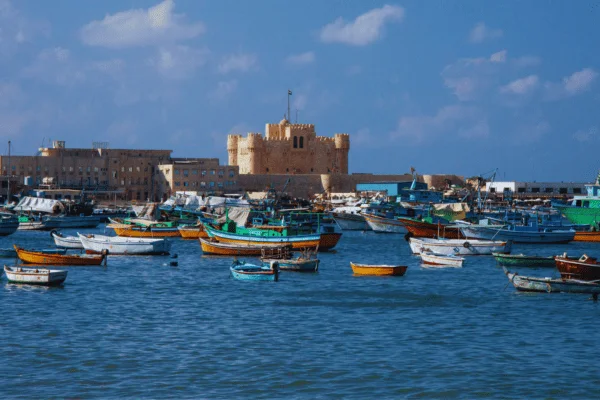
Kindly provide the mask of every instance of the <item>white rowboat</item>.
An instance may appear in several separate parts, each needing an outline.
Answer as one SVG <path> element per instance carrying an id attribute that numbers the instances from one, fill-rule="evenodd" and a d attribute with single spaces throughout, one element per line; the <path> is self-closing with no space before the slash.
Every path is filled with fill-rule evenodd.
<path id="1" fill-rule="evenodd" d="M 164 255 L 168 254 L 171 248 L 171 242 L 165 238 L 158 238 L 154 239 L 148 238 L 124 237 L 114 237 L 99 235 L 83 235 L 78 232 L 78 236 L 86 252 L 95 253 L 102 253 L 103 250 L 108 250 L 109 255 Z"/>
<path id="2" fill-rule="evenodd" d="M 453 255 L 448 255 L 438 254 L 430 252 L 421 252 L 420 256 L 424 264 L 432 266 L 443 267 L 462 267 L 464 262 L 464 258 Z"/>
<path id="3" fill-rule="evenodd" d="M 52 286 L 62 284 L 66 279 L 68 271 L 64 270 L 51 270 L 43 268 L 36 268 L 14 267 L 4 266 L 4 271 L 10 283 L 28 284 Z"/>
<path id="4" fill-rule="evenodd" d="M 79 237 L 73 236 L 64 236 L 60 233 L 54 230 L 51 232 L 51 236 L 54 240 L 56 246 L 61 248 L 76 249 L 82 249 L 84 248 Z"/>
<path id="5" fill-rule="evenodd" d="M 492 255 L 493 252 L 500 253 L 510 253 L 513 242 L 465 239 L 444 239 L 416 238 L 410 237 L 409 242 L 411 250 L 414 254 L 420 254 L 424 252 L 431 252 L 443 255 L 455 255 L 459 256 L 466 255 Z"/>

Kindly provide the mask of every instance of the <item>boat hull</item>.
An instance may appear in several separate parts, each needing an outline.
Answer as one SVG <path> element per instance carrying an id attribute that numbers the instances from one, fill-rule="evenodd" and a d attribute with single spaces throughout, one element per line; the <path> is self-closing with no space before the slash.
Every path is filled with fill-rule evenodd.
<path id="1" fill-rule="evenodd" d="M 352 262 L 350 263 L 353 273 L 356 275 L 384 276 L 403 276 L 406 272 L 407 266 L 381 265 L 373 265 L 357 264 Z"/>
<path id="2" fill-rule="evenodd" d="M 182 239 L 191 240 L 202 238 L 208 238 L 208 235 L 205 230 L 201 227 L 179 227 L 178 230 L 180 235 Z"/>
<path id="3" fill-rule="evenodd" d="M 600 280 L 600 264 L 593 262 L 586 262 L 571 258 L 555 256 L 556 267 L 560 273 L 562 278 L 569 279 L 575 279 L 585 281 L 593 281 Z"/>
<path id="4" fill-rule="evenodd" d="M 63 217 L 46 217 L 42 219 L 43 228 L 40 229 L 47 230 L 59 229 L 72 228 L 95 228 L 99 225 L 101 221 L 100 217 L 90 216 L 77 217 L 69 216 L 65 216 Z"/>
<path id="5" fill-rule="evenodd" d="M 386 218 L 368 214 L 365 214 L 365 219 L 368 224 L 373 231 L 379 233 L 406 233 L 407 230 L 403 223 L 399 220 Z"/>
<path id="6" fill-rule="evenodd" d="M 493 254 L 493 255 L 499 265 L 511 267 L 555 267 L 555 262 L 554 257 L 547 257 L 529 256 L 519 255 L 497 254 Z"/>
<path id="7" fill-rule="evenodd" d="M 515 243 L 547 244 L 568 243 L 574 240 L 575 234 L 575 230 L 561 231 L 536 232 L 520 231 L 515 231 L 506 229 L 494 228 L 479 226 L 471 226 L 467 227 L 462 227 L 461 230 L 464 236 L 470 239 L 489 240 L 512 241 Z"/>
<path id="8" fill-rule="evenodd" d="M 127 225 L 120 225 L 112 224 L 107 227 L 114 229 L 116 235 L 123 237 L 146 238 L 174 238 L 181 237 L 180 231 L 176 228 L 145 228 L 135 227 Z"/>
<path id="9" fill-rule="evenodd" d="M 165 255 L 169 254 L 171 247 L 171 242 L 166 239 L 162 238 L 153 239 L 112 237 L 97 235 L 84 235 L 78 234 L 82 244 L 86 251 L 90 253 L 101 253 L 106 250 L 111 255 Z"/>
<path id="10" fill-rule="evenodd" d="M 269 249 L 270 250 L 283 249 L 287 246 L 275 245 L 266 245 L 244 244 L 225 243 L 203 239 L 199 239 L 203 253 L 206 255 L 233 256 L 261 256 L 263 250 Z"/>
<path id="11" fill-rule="evenodd" d="M 600 284 L 597 283 L 571 279 L 556 279 L 521 276 L 516 273 L 511 273 L 504 267 L 504 272 L 517 291 L 528 292 L 565 293 L 596 294 L 600 294 Z"/>
<path id="12" fill-rule="evenodd" d="M 593 226 L 595 225 L 597 226 L 600 221 L 600 208 L 592 208 L 582 207 L 566 206 L 554 205 L 554 207 L 560 211 L 571 223 L 576 224 L 585 224 Z"/>
<path id="13" fill-rule="evenodd" d="M 454 267 L 458 268 L 462 267 L 464 262 L 464 258 L 460 257 L 439 255 L 431 253 L 425 252 L 420 254 L 423 263 L 429 265 L 433 266 L 446 267 Z"/>
<path id="14" fill-rule="evenodd" d="M 47 253 L 35 251 L 29 251 L 15 246 L 17 256 L 22 262 L 27 264 L 46 265 L 77 266 L 94 266 L 101 265 L 107 255 L 104 254 L 96 256 L 88 255 L 79 255 L 57 254 Z"/>
<path id="15" fill-rule="evenodd" d="M 575 234 L 574 241 L 585 242 L 600 242 L 600 231 L 577 231 Z"/>
<path id="16" fill-rule="evenodd" d="M 361 230 L 359 231 L 367 230 L 371 230 L 363 215 L 358 214 L 340 213 L 333 213 L 332 215 L 335 221 L 342 230 Z"/>
<path id="17" fill-rule="evenodd" d="M 230 272 L 232 277 L 238 280 L 247 281 L 270 281 L 275 282 L 279 280 L 279 273 L 278 269 L 273 269 L 273 270 L 268 267 L 256 266 L 248 264 L 241 264 L 230 267 Z"/>
<path id="18" fill-rule="evenodd" d="M 5 266 L 4 269 L 6 275 L 9 282 L 13 283 L 49 286 L 57 286 L 63 284 L 66 279 L 68 271 L 33 268 L 11 267 Z"/>
<path id="19" fill-rule="evenodd" d="M 414 254 L 420 254 L 425 251 L 445 255 L 456 255 L 460 256 L 473 255 L 492 255 L 492 253 L 510 253 L 512 246 L 512 242 L 496 241 L 489 241 L 465 239 L 439 239 L 417 238 L 410 238 L 409 243 L 411 250 Z"/>
<path id="20" fill-rule="evenodd" d="M 419 221 L 408 218 L 398 218 L 404 225 L 407 231 L 414 237 L 436 238 L 440 237 L 448 239 L 457 239 L 464 238 L 459 227 L 446 225 L 438 225 L 423 221 Z"/>
<path id="21" fill-rule="evenodd" d="M 53 231 L 51 235 L 57 247 L 69 249 L 83 249 L 83 245 L 78 237 L 70 236 L 64 236 L 60 235 Z"/>
<path id="22" fill-rule="evenodd" d="M 328 251 L 333 249 L 338 243 L 342 236 L 342 233 L 321 233 L 319 241 L 319 251 Z"/>
<path id="23" fill-rule="evenodd" d="M 216 238 L 219 242 L 226 243 L 242 244 L 265 245 L 290 245 L 293 249 L 317 248 L 320 244 L 320 234 L 308 235 L 286 236 L 260 236 L 242 235 L 225 232 L 210 228 L 208 228 L 207 231 L 210 237 Z"/>
<path id="24" fill-rule="evenodd" d="M 294 259 L 284 260 L 276 259 L 278 260 L 264 259 L 260 260 L 268 264 L 271 261 L 277 261 L 279 265 L 279 269 L 283 271 L 306 272 L 317 272 L 319 266 L 320 260 L 316 259 Z"/>

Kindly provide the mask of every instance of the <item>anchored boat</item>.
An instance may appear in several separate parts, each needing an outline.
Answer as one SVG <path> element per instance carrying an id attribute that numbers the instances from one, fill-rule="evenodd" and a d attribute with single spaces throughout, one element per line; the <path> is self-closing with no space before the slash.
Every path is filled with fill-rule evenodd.
<path id="1" fill-rule="evenodd" d="M 272 261 L 269 266 L 260 266 L 235 260 L 230 268 L 230 270 L 232 277 L 239 280 L 254 281 L 278 281 L 279 277 L 279 267 L 277 261 Z"/>
<path id="2" fill-rule="evenodd" d="M 496 260 L 498 264 L 506 266 L 523 267 L 555 267 L 555 261 L 553 256 L 549 256 L 547 257 L 534 255 L 514 254 L 493 253 L 493 255 Z"/>
<path id="3" fill-rule="evenodd" d="M 100 235 L 83 235 L 78 232 L 78 236 L 87 253 L 100 253 L 108 251 L 112 255 L 168 255 L 171 248 L 171 243 L 168 239 L 162 238 L 153 239 L 132 237 L 112 237 Z"/>
<path id="4" fill-rule="evenodd" d="M 51 231 L 51 236 L 54 241 L 56 246 L 67 249 L 82 249 L 84 248 L 79 238 L 75 236 L 65 236 L 61 233 L 55 230 Z"/>
<path id="5" fill-rule="evenodd" d="M 426 251 L 419 254 L 424 264 L 441 267 L 462 267 L 465 259 L 452 254 L 452 255 L 437 254 L 432 252 Z"/>
<path id="6" fill-rule="evenodd" d="M 394 265 L 376 265 L 360 264 L 351 262 L 350 264 L 353 272 L 356 275 L 362 275 L 385 276 L 403 276 L 406 272 L 408 266 Z"/>
<path id="7" fill-rule="evenodd" d="M 98 255 L 74 254 L 53 254 L 37 251 L 26 250 L 15 245 L 14 247 L 17 253 L 17 257 L 24 263 L 30 264 L 45 265 L 81 266 L 94 266 L 101 265 L 104 260 L 105 263 L 107 254 L 106 252 L 102 254 Z"/>
<path id="8" fill-rule="evenodd" d="M 41 268 L 29 268 L 17 266 L 8 266 L 4 265 L 4 271 L 7 277 L 8 281 L 12 283 L 51 286 L 61 285 L 66 279 L 68 271 L 62 270 L 52 270 Z"/>
<path id="9" fill-rule="evenodd" d="M 409 238 L 409 244 L 411 249 L 414 254 L 419 254 L 423 252 L 432 252 L 445 255 L 490 255 L 495 252 L 498 253 L 510 253 L 512 246 L 512 242 L 508 241 L 475 240 L 469 239 L 441 239 L 419 238 Z"/>

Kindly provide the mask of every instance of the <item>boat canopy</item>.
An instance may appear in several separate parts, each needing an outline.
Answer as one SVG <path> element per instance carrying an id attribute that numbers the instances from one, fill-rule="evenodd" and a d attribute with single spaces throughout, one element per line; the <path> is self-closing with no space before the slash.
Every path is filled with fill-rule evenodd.
<path id="1" fill-rule="evenodd" d="M 63 203 L 57 200 L 41 198 L 27 196 L 22 198 L 13 210 L 18 211 L 27 212 L 25 211 L 37 212 L 52 213 L 57 214 L 62 212 L 66 209 Z"/>

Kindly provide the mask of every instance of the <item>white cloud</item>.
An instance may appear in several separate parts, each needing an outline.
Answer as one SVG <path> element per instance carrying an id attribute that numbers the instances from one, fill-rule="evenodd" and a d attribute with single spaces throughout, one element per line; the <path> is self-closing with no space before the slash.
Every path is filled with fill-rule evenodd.
<path id="1" fill-rule="evenodd" d="M 194 38 L 200 35 L 206 30 L 202 22 L 187 23 L 184 14 L 173 14 L 175 5 L 174 0 L 165 0 L 160 3 L 147 9 L 134 9 L 117 13 L 113 15 L 107 15 L 103 20 L 90 22 L 81 29 L 81 40 L 86 44 L 92 46 L 99 46 L 111 48 L 124 48 L 138 46 L 161 45 Z"/>
<path id="2" fill-rule="evenodd" d="M 503 50 L 493 54 L 489 57 L 467 58 L 460 59 L 453 63 L 446 66 L 441 73 L 445 86 L 451 89 L 460 101 L 467 101 L 474 100 L 484 91 L 493 84 L 507 59 L 507 51 Z"/>
<path id="3" fill-rule="evenodd" d="M 401 21 L 404 16 L 404 8 L 397 6 L 385 5 L 380 8 L 373 9 L 359 16 L 353 22 L 347 22 L 341 17 L 321 29 L 320 36 L 321 41 L 328 43 L 340 43 L 357 46 L 364 46 L 374 42 L 382 36 L 383 30 L 386 23 L 393 21 Z"/>
<path id="4" fill-rule="evenodd" d="M 574 139 L 580 142 L 587 142 L 597 137 L 598 135 L 598 127 L 594 126 L 586 130 L 580 130 L 574 133 L 573 136 Z"/>
<path id="5" fill-rule="evenodd" d="M 491 39 L 502 37 L 503 33 L 502 29 L 493 29 L 486 26 L 484 22 L 479 22 L 471 31 L 469 36 L 469 40 L 473 43 L 481 43 L 486 40 Z"/>
<path id="6" fill-rule="evenodd" d="M 538 85 L 539 79 L 537 75 L 531 75 L 524 78 L 518 79 L 513 81 L 506 85 L 501 87 L 500 90 L 501 93 L 507 93 L 511 94 L 524 95 L 532 92 Z"/>
<path id="7" fill-rule="evenodd" d="M 156 68 L 165 78 L 172 79 L 183 79 L 191 77 L 197 68 L 205 64 L 208 56 L 208 50 L 196 49 L 186 46 L 178 45 L 171 47 L 163 47 L 159 48 L 156 56 L 149 60 L 149 64 Z"/>
<path id="8" fill-rule="evenodd" d="M 491 55 L 489 59 L 491 62 L 502 63 L 506 62 L 506 60 L 507 50 L 503 50 L 501 51 L 500 51 Z"/>
<path id="9" fill-rule="evenodd" d="M 258 60 L 256 54 L 235 54 L 225 57 L 218 67 L 218 71 L 223 74 L 235 71 L 247 72 L 256 66 Z"/>
<path id="10" fill-rule="evenodd" d="M 512 60 L 513 64 L 517 66 L 518 67 L 527 67 L 536 66 L 540 64 L 541 64 L 541 58 L 535 56 L 528 55 L 526 56 L 519 57 Z"/>
<path id="11" fill-rule="evenodd" d="M 564 77 L 560 83 L 547 82 L 545 85 L 546 95 L 546 100 L 556 100 L 577 95 L 582 93 L 588 91 L 599 74 L 591 68 L 586 68 L 582 70 L 575 72 L 569 76 Z"/>
<path id="12" fill-rule="evenodd" d="M 286 58 L 286 63 L 293 65 L 304 65 L 314 63 L 316 58 L 314 52 L 310 51 L 304 53 L 291 55 Z"/>
<path id="13" fill-rule="evenodd" d="M 392 139 L 400 139 L 407 140 L 418 143 L 430 139 L 444 135 L 456 136 L 467 138 L 485 137 L 489 136 L 490 132 L 489 126 L 486 118 L 477 107 L 458 105 L 441 107 L 435 115 L 429 116 L 414 116 L 402 117 L 399 121 L 397 129 L 390 135 Z"/>
<path id="14" fill-rule="evenodd" d="M 237 80 L 230 80 L 228 81 L 221 81 L 217 83 L 217 88 L 212 92 L 211 97 L 217 100 L 223 100 L 236 91 L 238 84 Z"/>

